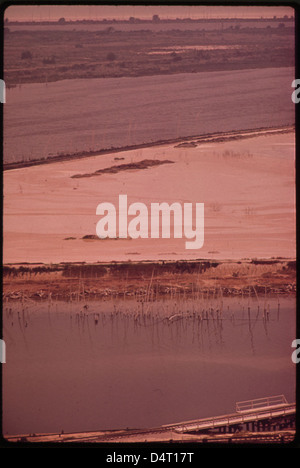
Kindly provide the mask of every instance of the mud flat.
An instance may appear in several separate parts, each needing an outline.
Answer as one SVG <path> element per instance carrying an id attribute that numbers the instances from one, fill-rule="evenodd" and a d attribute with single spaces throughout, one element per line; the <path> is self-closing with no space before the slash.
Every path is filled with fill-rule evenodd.
<path id="1" fill-rule="evenodd" d="M 84 262 L 89 263 L 160 261 L 229 260 L 282 258 L 294 261 L 296 253 L 295 212 L 295 137 L 293 129 L 244 135 L 240 139 L 220 141 L 209 140 L 202 142 L 196 138 L 189 140 L 196 145 L 184 148 L 169 144 L 74 160 L 57 162 L 53 164 L 20 168 L 4 172 L 4 238 L 3 265 L 13 264 L 36 263 L 45 265 Z M 179 239 L 165 239 L 130 239 L 96 239 L 96 225 L 100 218 L 96 214 L 96 208 L 100 202 L 111 202 L 117 207 L 119 194 L 128 194 L 128 204 L 138 201 L 148 205 L 153 202 L 204 203 L 204 246 L 197 250 L 185 250 L 185 237 Z M 99 173 L 98 177 L 73 178 L 79 174 L 88 174 Z M 141 170 L 144 160 L 157 162 Z M 123 171 L 117 171 L 118 166 L 128 167 Z M 168 159 L 173 164 L 160 164 Z"/>

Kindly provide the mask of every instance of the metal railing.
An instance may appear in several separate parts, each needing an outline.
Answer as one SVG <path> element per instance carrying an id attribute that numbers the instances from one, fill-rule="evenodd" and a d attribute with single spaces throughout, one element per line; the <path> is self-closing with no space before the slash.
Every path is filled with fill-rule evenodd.
<path id="1" fill-rule="evenodd" d="M 262 398 L 250 400 L 239 402 L 236 403 L 236 411 L 239 412 L 251 411 L 260 410 L 263 408 L 266 408 L 276 406 L 284 405 L 288 404 L 288 403 L 284 395 L 275 395 L 277 396 L 273 396 Z"/>
<path id="2" fill-rule="evenodd" d="M 177 432 L 187 432 L 193 430 L 198 430 L 212 428 L 217 428 L 225 426 L 236 425 L 254 421 L 260 421 L 269 418 L 274 418 L 293 414 L 296 412 L 296 408 L 295 404 L 288 404 L 287 402 L 286 406 L 280 405 L 276 408 L 272 405 L 263 407 L 259 410 L 254 410 L 252 413 L 250 412 L 222 416 L 210 418 L 205 418 L 201 420 L 189 421 L 168 426 L 173 428 Z"/>

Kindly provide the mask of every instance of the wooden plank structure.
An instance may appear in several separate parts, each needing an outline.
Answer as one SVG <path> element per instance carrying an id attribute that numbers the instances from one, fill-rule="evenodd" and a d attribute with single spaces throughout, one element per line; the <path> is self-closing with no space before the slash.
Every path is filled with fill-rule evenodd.
<path id="1" fill-rule="evenodd" d="M 236 412 L 232 414 L 170 424 L 148 429 L 134 429 L 106 430 L 90 432 L 76 433 L 36 434 L 7 436 L 6 439 L 11 442 L 99 442 L 146 441 L 185 441 L 189 442 L 193 441 L 207 443 L 211 442 L 254 443 L 274 442 L 279 443 L 292 441 L 294 436 L 296 409 L 295 403 L 289 404 L 283 395 L 270 397 L 236 403 Z M 211 437 L 203 436 L 211 433 Z"/>
<path id="2" fill-rule="evenodd" d="M 296 407 L 295 403 L 289 404 L 283 394 L 275 396 L 240 402 L 236 402 L 236 411 L 235 413 L 189 421 L 174 424 L 162 427 L 173 428 L 176 432 L 183 433 L 208 432 L 218 432 L 222 433 L 231 432 L 236 432 L 240 431 L 244 428 L 253 432 L 277 430 L 295 427 L 295 423 Z"/>

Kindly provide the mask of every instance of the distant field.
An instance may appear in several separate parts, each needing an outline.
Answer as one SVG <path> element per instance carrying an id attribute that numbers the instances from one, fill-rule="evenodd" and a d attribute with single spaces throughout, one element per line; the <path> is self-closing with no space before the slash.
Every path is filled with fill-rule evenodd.
<path id="1" fill-rule="evenodd" d="M 192 72 L 230 70 L 253 68 L 288 67 L 294 65 L 294 29 L 291 24 L 287 26 L 279 22 L 277 27 L 266 26 L 241 28 L 238 24 L 220 29 L 220 24 L 216 23 L 214 30 L 205 30 L 200 23 L 196 29 L 181 29 L 174 25 L 172 31 L 169 26 L 158 30 L 150 29 L 145 24 L 145 29 L 123 30 L 116 25 L 83 30 L 41 27 L 36 30 L 23 30 L 14 26 L 5 28 L 4 55 L 4 77 L 8 87 L 23 83 L 48 82 L 76 78 L 95 78 L 140 76 Z"/>

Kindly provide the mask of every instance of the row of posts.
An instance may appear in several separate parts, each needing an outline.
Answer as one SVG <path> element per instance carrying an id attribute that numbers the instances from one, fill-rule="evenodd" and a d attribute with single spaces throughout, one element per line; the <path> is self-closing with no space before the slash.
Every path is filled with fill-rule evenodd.
<path id="1" fill-rule="evenodd" d="M 295 428 L 295 416 L 288 416 L 290 417 L 281 418 L 278 420 L 269 419 L 265 420 L 257 421 L 246 422 L 245 424 L 246 431 L 255 432 L 275 431 L 290 428 Z M 219 429 L 219 433 L 235 433 L 241 431 L 243 425 L 232 425 L 221 426 Z"/>

